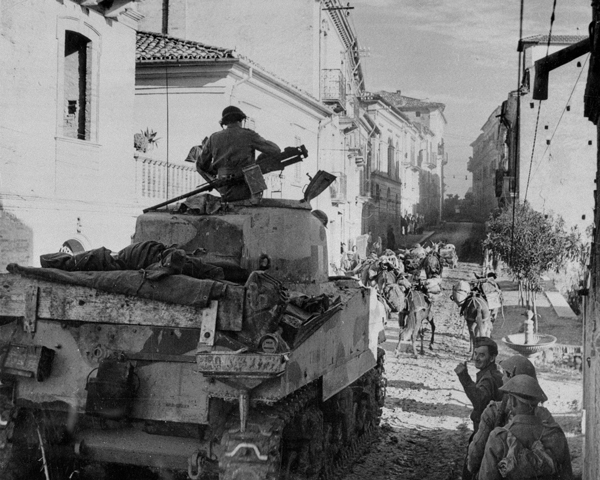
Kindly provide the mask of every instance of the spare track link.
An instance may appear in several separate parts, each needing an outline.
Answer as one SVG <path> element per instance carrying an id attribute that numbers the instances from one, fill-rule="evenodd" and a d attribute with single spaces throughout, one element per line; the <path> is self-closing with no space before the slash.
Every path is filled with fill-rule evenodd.
<path id="1" fill-rule="evenodd" d="M 313 383 L 299 390 L 271 407 L 265 406 L 256 408 L 249 416 L 245 433 L 240 432 L 239 421 L 237 417 L 228 422 L 228 427 L 221 440 L 223 451 L 219 464 L 220 480 L 236 480 L 238 473 L 244 472 L 248 473 L 244 478 L 250 478 L 253 473 L 257 480 L 276 480 L 280 479 L 281 457 L 281 442 L 284 427 L 307 405 L 313 400 L 318 398 L 319 390 L 317 383 Z"/>
<path id="2" fill-rule="evenodd" d="M 288 465 L 295 457 L 289 452 L 281 452 L 290 441 L 284 437 L 284 431 L 287 426 L 297 428 L 291 422 L 306 420 L 310 426 L 311 419 L 323 417 L 319 386 L 317 382 L 310 384 L 271 406 L 256 407 L 249 415 L 246 432 L 241 433 L 237 416 L 229 422 L 221 441 L 223 451 L 219 463 L 220 480 L 234 480 L 254 477 L 258 480 L 332 480 L 340 478 L 344 471 L 361 455 L 365 452 L 377 437 L 387 383 L 384 375 L 383 361 L 384 351 L 380 349 L 376 366 L 347 388 L 367 389 L 371 398 L 371 421 L 364 428 L 360 434 L 354 434 L 332 457 L 327 458 L 324 449 L 321 458 L 322 469 L 311 474 L 306 473 L 288 472 Z M 238 477 L 243 471 L 247 476 Z"/>

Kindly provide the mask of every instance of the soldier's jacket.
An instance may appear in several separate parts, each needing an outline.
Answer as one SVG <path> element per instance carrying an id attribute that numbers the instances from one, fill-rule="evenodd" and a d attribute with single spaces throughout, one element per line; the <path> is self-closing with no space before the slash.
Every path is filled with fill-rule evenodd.
<path id="1" fill-rule="evenodd" d="M 196 164 L 198 171 L 206 172 L 213 176 L 233 175 L 241 173 L 242 168 L 252 165 L 255 161 L 255 150 L 270 155 L 280 154 L 281 150 L 276 144 L 265 139 L 252 130 L 233 125 L 229 125 L 228 127 L 211 135 L 204 145 Z"/>
<path id="2" fill-rule="evenodd" d="M 512 417 L 507 418 L 499 423 L 499 418 L 505 413 L 501 411 L 502 401 L 491 401 L 481 416 L 479 427 L 468 447 L 467 465 L 470 472 L 475 474 L 479 470 L 484 453 L 486 444 L 490 434 L 497 426 L 505 426 Z M 555 422 L 550 412 L 545 407 L 539 406 L 535 409 L 535 415 L 545 423 L 552 424 Z"/>
<path id="3" fill-rule="evenodd" d="M 502 394 L 498 389 L 502 384 L 502 376 L 495 363 L 492 363 L 477 373 L 475 383 L 471 378 L 469 374 L 466 370 L 457 376 L 473 406 L 473 410 L 470 417 L 474 425 L 474 432 L 476 433 L 478 429 L 481 416 L 486 406 L 493 400 L 502 400 Z"/>

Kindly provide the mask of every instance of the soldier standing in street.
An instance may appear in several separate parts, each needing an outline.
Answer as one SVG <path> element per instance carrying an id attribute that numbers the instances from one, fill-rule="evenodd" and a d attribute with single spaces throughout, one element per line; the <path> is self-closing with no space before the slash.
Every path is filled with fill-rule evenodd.
<path id="1" fill-rule="evenodd" d="M 470 417 L 473 422 L 474 433 L 477 432 L 482 412 L 491 400 L 502 400 L 502 395 L 498 392 L 498 388 L 502 385 L 502 375 L 496 365 L 495 360 L 498 353 L 497 343 L 488 337 L 477 337 L 474 344 L 475 354 L 475 366 L 479 370 L 476 376 L 476 381 L 473 381 L 468 372 L 466 362 L 458 364 L 455 371 L 461 383 L 466 394 L 473 406 L 473 410 Z"/>
<path id="2" fill-rule="evenodd" d="M 501 401 L 491 401 L 482 414 L 478 430 L 474 435 L 473 439 L 468 448 L 467 468 L 475 476 L 479 470 L 484 453 L 486 444 L 490 434 L 496 427 L 504 427 L 510 420 L 509 415 L 508 404 L 509 396 L 505 393 Z M 517 375 L 527 375 L 537 380 L 535 367 L 528 359 L 520 355 L 515 355 L 499 363 L 503 371 L 503 383 L 506 384 L 509 379 Z M 540 406 L 535 409 L 535 415 L 545 422 L 552 423 L 554 422 L 552 415 L 546 408 Z"/>
<path id="3" fill-rule="evenodd" d="M 484 410 L 491 400 L 502 400 L 502 395 L 498 390 L 502 383 L 502 375 L 496 365 L 495 360 L 498 353 L 497 343 L 488 337 L 477 337 L 474 343 L 475 365 L 478 370 L 475 382 L 469 375 L 466 363 L 459 363 L 455 369 L 457 375 L 467 396 L 473 405 L 473 410 L 470 417 L 473 422 L 473 427 L 474 431 L 469 440 L 470 444 L 479 427 L 481 416 Z M 467 467 L 467 458 L 465 458 L 463 469 L 463 480 L 469 480 L 473 477 Z"/>
<path id="4" fill-rule="evenodd" d="M 544 422 L 536 413 L 539 403 L 546 401 L 547 397 L 535 379 L 527 375 L 515 375 L 499 390 L 509 396 L 508 407 L 513 417 L 506 427 L 495 428 L 490 435 L 485 447 L 485 451 L 477 479 L 482 480 L 517 480 L 535 479 L 542 480 L 572 480 L 573 476 L 569 448 L 563 431 L 556 422 Z"/>

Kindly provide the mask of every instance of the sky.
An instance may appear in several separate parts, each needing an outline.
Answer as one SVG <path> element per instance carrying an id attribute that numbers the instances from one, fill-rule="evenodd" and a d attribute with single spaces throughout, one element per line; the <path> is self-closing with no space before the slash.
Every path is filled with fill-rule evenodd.
<path id="1" fill-rule="evenodd" d="M 466 168 L 468 159 L 472 154 L 471 144 L 479 136 L 482 127 L 494 110 L 518 84 L 518 53 L 520 0 L 352 0 L 349 20 L 355 29 L 360 47 L 369 49 L 369 53 L 361 60 L 367 91 L 401 91 L 403 95 L 445 104 L 446 127 L 445 142 L 449 160 L 445 173 L 446 193 L 463 196 L 471 185 L 471 176 Z M 556 0 L 555 18 L 551 34 L 586 35 L 592 14 L 591 0 Z M 548 35 L 554 0 L 524 0 L 523 37 L 541 34 Z"/>

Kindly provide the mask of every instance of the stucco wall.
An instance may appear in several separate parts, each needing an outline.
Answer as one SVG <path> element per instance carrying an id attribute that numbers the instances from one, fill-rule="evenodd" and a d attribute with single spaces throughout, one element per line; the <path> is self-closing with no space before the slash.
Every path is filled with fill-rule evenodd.
<path id="1" fill-rule="evenodd" d="M 0 102 L 2 135 L 0 139 L 0 151 L 4 160 L 0 165 L 1 196 L 0 206 L 32 234 L 27 241 L 30 257 L 27 263 L 36 264 L 40 254 L 58 250 L 63 242 L 78 235 L 87 242 L 86 247 L 106 246 L 117 250 L 127 245 L 133 232 L 135 208 L 132 204 L 132 130 L 135 36 L 134 29 L 119 22 L 108 20 L 99 14 L 66 0 L 63 4 L 56 2 L 2 2 L 0 42 L 4 68 L 0 69 L 0 83 L 4 90 Z M 88 141 L 63 138 L 59 122 L 63 115 L 62 89 L 63 81 L 64 33 L 66 29 L 80 32 L 92 41 L 94 52 L 91 77 L 93 138 Z M 5 249 L 0 254 L 0 268 L 4 267 L 12 253 Z"/>
<path id="2" fill-rule="evenodd" d="M 569 226 L 577 225 L 582 232 L 593 222 L 593 210 L 594 174 L 596 167 L 596 152 L 597 144 L 595 128 L 583 115 L 583 102 L 587 68 L 583 69 L 584 56 L 552 71 L 550 76 L 548 100 L 542 102 L 533 161 L 531 163 L 533 142 L 539 102 L 532 100 L 531 93 L 521 98 L 521 135 L 520 198 L 529 201 L 534 209 L 546 213 L 560 214 Z M 546 46 L 534 48 L 545 51 Z M 531 78 L 535 78 L 532 71 Z"/>

